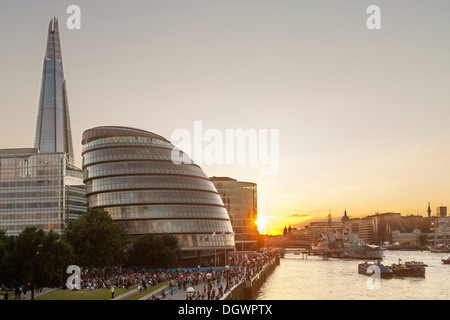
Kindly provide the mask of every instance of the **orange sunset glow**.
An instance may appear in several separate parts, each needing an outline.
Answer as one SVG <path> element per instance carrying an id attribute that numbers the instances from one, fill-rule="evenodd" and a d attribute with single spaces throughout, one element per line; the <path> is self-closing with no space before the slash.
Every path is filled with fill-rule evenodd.
<path id="1" fill-rule="evenodd" d="M 327 216 L 341 217 L 345 208 L 351 218 L 385 212 L 425 215 L 428 201 L 434 207 L 449 205 L 450 126 L 447 121 L 450 117 L 447 62 L 450 44 L 440 36 L 449 30 L 444 11 L 431 6 L 421 7 L 405 17 L 403 5 L 388 1 L 383 5 L 390 18 L 385 20 L 381 31 L 369 31 L 365 24 L 367 6 L 346 2 L 328 2 L 325 9 L 314 1 L 277 4 L 274 0 L 260 7 L 237 1 L 201 2 L 201 6 L 178 3 L 177 12 L 183 15 L 183 20 L 169 14 L 175 9 L 164 2 L 113 6 L 111 14 L 104 14 L 104 7 L 94 2 L 80 4 L 86 14 L 80 30 L 61 29 L 64 49 L 65 71 L 69 91 L 75 163 L 81 165 L 81 134 L 85 129 L 101 125 L 120 125 L 150 130 L 170 139 L 174 130 L 183 129 L 193 133 L 195 121 L 202 121 L 203 128 L 225 133 L 227 129 L 279 129 L 278 171 L 264 176 L 260 169 L 268 166 L 261 163 L 199 163 L 208 176 L 224 176 L 256 183 L 258 191 L 258 228 L 261 233 L 280 233 L 286 224 L 296 227 Z M 32 2 L 25 13 L 17 4 L 3 7 L 0 16 L 5 25 L 15 25 L 4 36 L 9 45 L 3 48 L 2 71 L 9 76 L 2 86 L 2 104 L 8 107 L 7 120 L 2 122 L 1 148 L 33 145 L 37 98 L 46 33 L 36 26 L 48 19 L 49 9 Z M 66 6 L 55 2 L 51 12 L 66 18 Z M 18 15 L 22 23 L 15 23 Z"/>

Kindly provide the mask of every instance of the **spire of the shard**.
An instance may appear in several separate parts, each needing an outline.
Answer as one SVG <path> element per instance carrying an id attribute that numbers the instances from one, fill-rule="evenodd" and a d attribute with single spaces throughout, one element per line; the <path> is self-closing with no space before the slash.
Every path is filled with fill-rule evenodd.
<path id="1" fill-rule="evenodd" d="M 48 33 L 47 45 L 44 60 L 37 120 L 35 140 L 35 147 L 39 149 L 41 153 L 49 153 L 62 152 L 66 153 L 69 163 L 74 164 L 74 160 L 72 139 L 66 87 L 64 76 L 60 40 L 58 24 L 58 20 L 55 18 L 50 21 Z"/>

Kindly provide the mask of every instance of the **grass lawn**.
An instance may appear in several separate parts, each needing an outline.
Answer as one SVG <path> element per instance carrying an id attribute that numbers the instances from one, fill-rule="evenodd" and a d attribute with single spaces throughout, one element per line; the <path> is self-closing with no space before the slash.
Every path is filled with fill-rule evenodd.
<path id="1" fill-rule="evenodd" d="M 15 298 L 15 294 L 14 291 L 8 291 L 8 299 L 13 299 Z M 0 291 L 0 294 L 3 294 L 4 296 L 5 292 L 6 291 Z M 23 295 L 22 293 L 22 297 L 23 299 Z M 27 293 L 28 295 L 28 292 Z"/>
<path id="2" fill-rule="evenodd" d="M 111 298 L 111 294 L 110 289 L 106 289 L 102 288 L 97 290 L 92 290 L 85 288 L 83 289 L 74 291 L 72 290 L 55 290 L 45 294 L 35 297 L 35 300 L 108 300 Z M 138 292 L 127 299 L 128 300 L 137 300 L 142 297 L 158 289 L 163 286 L 167 285 L 167 282 L 164 282 L 152 287 L 150 287 L 146 290 L 142 290 L 140 293 Z M 114 292 L 114 296 L 117 297 L 122 294 L 137 288 L 137 285 L 130 286 L 128 290 L 124 288 L 115 288 Z M 14 298 L 14 294 L 13 292 L 12 298 Z"/>
<path id="3" fill-rule="evenodd" d="M 147 290 L 142 290 L 141 293 L 137 293 L 137 294 L 130 297 L 126 300 L 137 300 L 154 291 L 155 291 L 160 288 L 167 285 L 168 283 L 169 282 L 164 282 L 159 284 L 158 284 L 155 286 L 151 287 L 147 287 Z"/>
<path id="4" fill-rule="evenodd" d="M 35 300 L 109 300 L 111 297 L 111 293 L 110 289 L 103 288 L 96 290 L 92 290 L 86 288 L 74 291 L 72 290 L 55 290 L 51 292 L 35 297 Z M 114 292 L 114 296 L 116 297 L 126 292 L 137 288 L 137 285 L 131 286 L 128 290 L 124 288 L 115 288 Z"/>

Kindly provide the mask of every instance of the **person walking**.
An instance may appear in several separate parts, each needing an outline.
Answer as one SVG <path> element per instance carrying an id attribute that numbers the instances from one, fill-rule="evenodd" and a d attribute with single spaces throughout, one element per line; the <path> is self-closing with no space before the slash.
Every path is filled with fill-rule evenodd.
<path id="1" fill-rule="evenodd" d="M 220 297 L 223 296 L 222 289 L 223 291 L 222 284 L 223 283 L 219 282 L 218 287 L 218 289 L 219 293 L 218 293 Z"/>
<path id="2" fill-rule="evenodd" d="M 112 284 L 111 289 L 111 299 L 114 299 L 114 287 Z"/>

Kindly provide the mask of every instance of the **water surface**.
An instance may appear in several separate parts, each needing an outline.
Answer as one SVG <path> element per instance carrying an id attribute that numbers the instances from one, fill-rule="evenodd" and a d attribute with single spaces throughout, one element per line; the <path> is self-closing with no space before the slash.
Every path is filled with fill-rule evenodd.
<path id="1" fill-rule="evenodd" d="M 427 300 L 450 300 L 450 265 L 445 265 L 440 261 L 449 254 L 414 251 L 386 251 L 382 263 L 386 265 L 397 263 L 399 257 L 404 261 L 414 260 L 423 262 L 428 265 L 425 278 L 403 278 L 381 279 L 379 289 L 373 289 L 373 282 L 367 283 L 372 280 L 367 276 L 358 274 L 357 266 L 362 260 L 339 259 L 333 258 L 325 260 L 317 256 L 309 256 L 303 260 L 301 255 L 294 255 L 288 250 L 284 258 L 280 259 L 280 263 L 261 288 L 256 298 L 258 300 L 366 300 L 370 299 L 385 300 L 412 300 L 416 299 Z"/>

